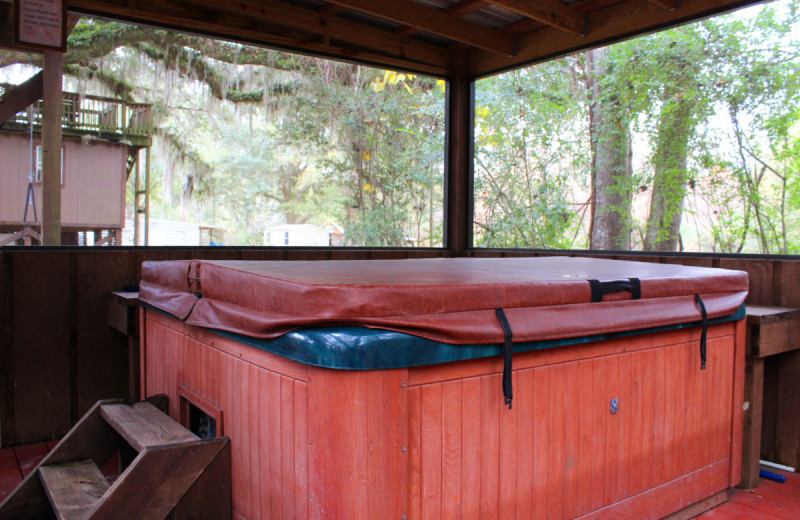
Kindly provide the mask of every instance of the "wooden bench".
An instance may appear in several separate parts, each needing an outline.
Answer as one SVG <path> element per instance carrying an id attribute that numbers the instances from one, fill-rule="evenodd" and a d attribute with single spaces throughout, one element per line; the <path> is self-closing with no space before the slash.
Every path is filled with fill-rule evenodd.
<path id="1" fill-rule="evenodd" d="M 764 358 L 800 349 L 800 309 L 792 308 L 757 306 L 747 305 L 747 315 L 745 401 L 743 447 L 741 488 L 748 489 L 758 486 L 759 480 L 759 464 L 761 449 L 764 388 Z"/>

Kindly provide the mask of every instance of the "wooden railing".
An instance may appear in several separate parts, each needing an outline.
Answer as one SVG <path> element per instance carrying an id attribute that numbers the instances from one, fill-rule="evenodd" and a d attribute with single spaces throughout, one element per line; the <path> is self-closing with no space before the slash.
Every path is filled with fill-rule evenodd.
<path id="1" fill-rule="evenodd" d="M 62 130 L 87 134 L 98 133 L 103 133 L 127 136 L 148 137 L 151 133 L 152 124 L 151 111 L 151 105 L 142 103 L 130 103 L 123 100 L 89 95 L 82 96 L 76 93 L 65 92 L 63 95 Z M 29 127 L 32 115 L 34 128 L 37 132 L 41 127 L 43 113 L 41 100 L 34 103 L 31 110 L 19 112 L 11 119 L 10 123 Z"/>
<path id="2" fill-rule="evenodd" d="M 142 261 L 188 259 L 229 260 L 355 260 L 452 256 L 449 251 L 442 249 L 422 249 L 242 248 L 220 247 L 192 248 L 38 248 L 0 247 L 0 419 L 2 444 L 31 442 L 62 436 L 97 399 L 127 396 L 129 391 L 128 338 L 107 324 L 109 293 L 139 283 Z M 800 257 L 695 254 L 611 253 L 584 251 L 525 251 L 471 250 L 466 256 L 501 257 L 558 255 L 587 256 L 662 263 L 672 263 L 743 270 L 749 273 L 750 289 L 746 304 L 800 308 Z M 788 426 L 777 417 L 798 417 L 800 386 L 800 351 L 768 357 L 764 369 L 771 383 L 764 386 L 764 446 L 796 445 L 800 429 L 796 421 Z"/>

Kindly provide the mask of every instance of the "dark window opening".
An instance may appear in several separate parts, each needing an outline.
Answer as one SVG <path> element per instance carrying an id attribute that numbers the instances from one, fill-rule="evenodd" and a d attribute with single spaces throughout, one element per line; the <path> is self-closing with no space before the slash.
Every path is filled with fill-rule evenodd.
<path id="1" fill-rule="evenodd" d="M 217 437 L 216 433 L 217 429 L 216 420 L 202 410 L 191 403 L 188 403 L 189 413 L 189 430 L 201 439 L 212 439 Z"/>

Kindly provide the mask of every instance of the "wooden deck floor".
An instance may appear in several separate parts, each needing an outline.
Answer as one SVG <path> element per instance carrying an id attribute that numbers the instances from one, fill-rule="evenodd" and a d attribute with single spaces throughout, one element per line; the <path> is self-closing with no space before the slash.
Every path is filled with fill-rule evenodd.
<path id="1" fill-rule="evenodd" d="M 0 449 L 0 501 L 10 494 L 14 489 L 39 463 L 46 454 L 57 444 L 58 440 L 43 442 L 22 445 Z M 119 458 L 116 454 L 100 469 L 110 483 L 119 475 Z"/>
<path id="2" fill-rule="evenodd" d="M 782 484 L 762 479 L 758 488 L 750 491 L 734 490 L 730 501 L 697 517 L 700 520 L 800 520 L 800 475 L 775 470 L 774 472 L 787 477 L 787 482 Z M 4 499 L 39 462 L 58 441 L 52 441 L 0 449 L 0 502 Z"/>
<path id="3" fill-rule="evenodd" d="M 36 467 L 39 462 L 58 441 L 51 441 L 47 443 L 43 442 L 0 449 L 0 501 L 4 499 L 22 480 L 26 476 Z"/>
<path id="4" fill-rule="evenodd" d="M 749 491 L 735 489 L 732 494 L 731 499 L 726 503 L 699 516 L 697 520 L 722 520 L 743 519 L 774 520 L 800 520 L 800 475 L 796 473 L 789 473 L 776 470 L 769 470 L 787 478 L 787 482 L 782 484 L 762 478 L 758 487 Z"/>

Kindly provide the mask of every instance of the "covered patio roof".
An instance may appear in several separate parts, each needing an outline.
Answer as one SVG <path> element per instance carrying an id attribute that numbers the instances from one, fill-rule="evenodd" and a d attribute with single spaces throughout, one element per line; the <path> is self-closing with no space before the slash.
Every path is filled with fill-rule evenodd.
<path id="1" fill-rule="evenodd" d="M 69 11 L 154 25 L 387 68 L 428 74 L 445 78 L 461 75 L 471 79 L 695 20 L 756 3 L 752 0 L 291 0 L 240 0 L 233 2 L 214 0 L 66 0 Z M 0 1 L 0 20 L 10 18 L 11 4 Z"/>

